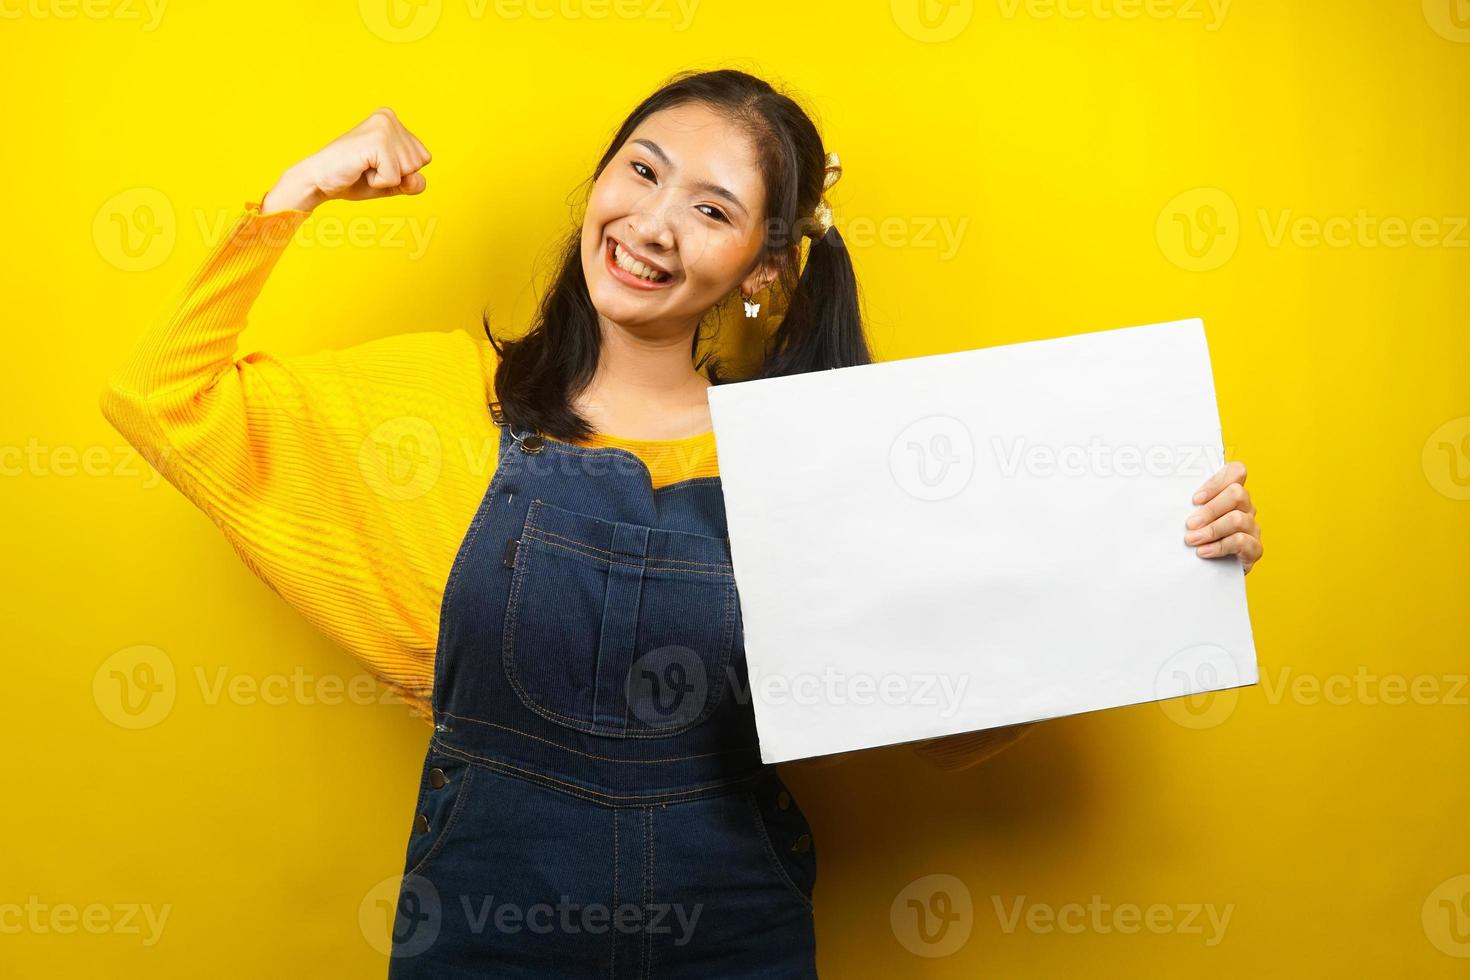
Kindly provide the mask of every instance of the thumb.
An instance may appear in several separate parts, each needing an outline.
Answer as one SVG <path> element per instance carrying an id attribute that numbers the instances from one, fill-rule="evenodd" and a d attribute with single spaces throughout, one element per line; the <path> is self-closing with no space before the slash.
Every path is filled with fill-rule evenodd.
<path id="1" fill-rule="evenodd" d="M 423 174 L 415 172 L 405 176 L 394 190 L 400 194 L 415 195 L 423 192 L 426 186 L 426 179 Z"/>

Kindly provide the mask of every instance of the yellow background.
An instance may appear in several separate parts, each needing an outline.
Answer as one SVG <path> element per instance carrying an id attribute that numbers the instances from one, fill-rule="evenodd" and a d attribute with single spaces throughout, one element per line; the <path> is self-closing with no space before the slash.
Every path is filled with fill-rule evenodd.
<path id="1" fill-rule="evenodd" d="M 942 3 L 621 0 L 425 1 L 303 3 L 169 3 L 156 18 L 143 3 L 4 0 L 0 25 L 9 233 L 3 237 L 5 603 L 10 695 L 3 719 L 7 802 L 0 813 L 0 971 L 11 976 L 380 976 L 387 964 L 371 929 L 374 889 L 400 869 L 427 729 L 402 707 L 336 691 L 364 675 L 240 564 L 213 526 L 134 455 L 96 410 L 104 379 L 205 254 L 210 234 L 278 173 L 386 103 L 434 152 L 423 197 L 319 210 L 269 281 L 240 349 L 305 352 L 409 330 L 477 328 L 484 302 L 502 324 L 526 325 L 547 258 L 608 135 L 635 103 L 677 68 L 739 66 L 795 87 L 847 168 L 831 199 L 852 247 L 876 349 L 890 359 L 1201 315 L 1208 329 L 1228 452 L 1249 464 L 1267 555 L 1247 580 L 1263 683 L 1237 693 L 1054 720 L 982 768 L 945 774 L 897 747 L 783 768 L 816 830 L 818 955 L 824 976 L 1463 976 L 1470 967 L 1470 719 L 1466 623 L 1470 556 L 1470 231 L 1470 10 L 1462 0 L 1238 0 L 1222 9 L 1199 0 Z M 166 713 L 136 731 L 114 723 L 107 658 L 142 644 L 175 670 Z M 907 900 L 956 916 L 921 927 Z M 169 916 L 151 937 L 141 910 Z"/>

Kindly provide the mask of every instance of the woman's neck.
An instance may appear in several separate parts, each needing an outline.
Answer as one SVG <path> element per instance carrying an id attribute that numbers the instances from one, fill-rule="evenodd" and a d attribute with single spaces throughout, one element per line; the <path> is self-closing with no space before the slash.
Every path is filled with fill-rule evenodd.
<path id="1" fill-rule="evenodd" d="M 637 336 L 615 325 L 604 325 L 598 368 L 587 388 L 576 397 L 574 406 L 600 432 L 625 438 L 658 440 L 682 438 L 707 431 L 711 426 L 707 398 L 708 380 L 695 371 L 690 360 L 692 333 L 655 338 Z"/>

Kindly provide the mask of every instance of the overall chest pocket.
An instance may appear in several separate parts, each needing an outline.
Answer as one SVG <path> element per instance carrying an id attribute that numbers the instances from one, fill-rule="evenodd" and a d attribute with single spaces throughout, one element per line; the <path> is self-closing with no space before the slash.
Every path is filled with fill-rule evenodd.
<path id="1" fill-rule="evenodd" d="M 584 732 L 615 737 L 655 737 L 682 732 L 705 720 L 727 693 L 727 668 L 734 642 L 737 596 L 727 539 L 606 520 L 572 511 L 533 499 L 514 550 L 513 570 L 502 641 L 502 663 L 510 684 L 527 707 L 555 723 Z"/>

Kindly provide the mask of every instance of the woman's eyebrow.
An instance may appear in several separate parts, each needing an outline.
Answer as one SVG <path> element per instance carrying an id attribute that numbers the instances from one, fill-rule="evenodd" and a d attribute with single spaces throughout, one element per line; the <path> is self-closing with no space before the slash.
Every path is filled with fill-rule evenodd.
<path id="1" fill-rule="evenodd" d="M 748 213 L 746 207 L 735 194 L 722 186 L 707 182 L 696 182 L 692 185 L 697 189 L 709 192 L 722 197 L 729 201 L 743 212 Z M 675 165 L 656 142 L 645 138 L 638 138 L 631 141 L 644 146 L 656 157 L 661 164 L 672 169 Z"/>

